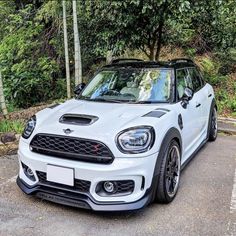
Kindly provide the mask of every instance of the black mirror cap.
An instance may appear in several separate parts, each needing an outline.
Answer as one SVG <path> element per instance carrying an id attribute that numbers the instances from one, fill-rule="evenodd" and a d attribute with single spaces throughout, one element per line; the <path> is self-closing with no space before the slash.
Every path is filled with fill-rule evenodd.
<path id="1" fill-rule="evenodd" d="M 183 101 L 184 100 L 190 101 L 193 97 L 194 92 L 193 91 L 191 88 L 186 87 L 184 91 L 183 97 Z"/>
<path id="2" fill-rule="evenodd" d="M 186 89 L 185 87 L 184 93 L 183 95 L 181 104 L 184 109 L 186 109 L 189 102 L 193 97 L 194 93 L 193 90 L 187 87 Z"/>
<path id="3" fill-rule="evenodd" d="M 81 83 L 77 85 L 76 85 L 74 90 L 74 94 L 76 95 L 80 95 L 84 88 L 85 88 L 86 84 L 85 83 Z"/>

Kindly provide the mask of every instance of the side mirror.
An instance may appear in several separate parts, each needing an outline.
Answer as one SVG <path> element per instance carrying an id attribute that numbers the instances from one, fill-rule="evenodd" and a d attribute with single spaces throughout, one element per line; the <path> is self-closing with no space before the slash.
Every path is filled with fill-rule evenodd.
<path id="1" fill-rule="evenodd" d="M 189 104 L 189 102 L 193 97 L 194 93 L 192 89 L 188 88 L 185 88 L 184 93 L 182 98 L 182 102 L 181 103 L 182 107 L 186 109 L 188 104 Z"/>
<path id="2" fill-rule="evenodd" d="M 81 91 L 82 92 L 86 85 L 85 83 L 81 83 L 77 85 L 76 86 L 74 90 L 74 94 L 76 95 L 80 95 Z"/>

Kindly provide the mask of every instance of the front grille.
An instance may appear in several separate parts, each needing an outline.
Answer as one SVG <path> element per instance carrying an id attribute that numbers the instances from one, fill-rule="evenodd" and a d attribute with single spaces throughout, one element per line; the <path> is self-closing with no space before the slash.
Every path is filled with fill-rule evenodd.
<path id="1" fill-rule="evenodd" d="M 79 138 L 73 137 L 54 135 L 48 134 L 36 134 L 30 144 L 31 150 L 34 152 L 41 153 L 46 155 L 55 156 L 62 158 L 69 159 L 84 161 L 97 163 L 108 164 L 112 162 L 114 158 L 112 153 L 106 145 L 98 141 Z"/>
<path id="2" fill-rule="evenodd" d="M 116 193 L 132 193 L 134 189 L 134 181 L 132 180 L 122 180 L 124 181 L 119 181 L 115 182 L 117 183 L 117 189 Z"/>
<path id="3" fill-rule="evenodd" d="M 47 182 L 46 173 L 44 172 L 36 171 L 36 173 L 38 177 L 39 181 L 41 184 L 45 184 L 59 186 L 65 187 L 66 186 L 67 189 L 72 189 L 81 192 L 89 192 L 90 187 L 91 183 L 90 181 L 82 180 L 78 179 L 74 179 L 74 186 L 67 186 L 62 184 L 55 183 L 48 181 Z"/>

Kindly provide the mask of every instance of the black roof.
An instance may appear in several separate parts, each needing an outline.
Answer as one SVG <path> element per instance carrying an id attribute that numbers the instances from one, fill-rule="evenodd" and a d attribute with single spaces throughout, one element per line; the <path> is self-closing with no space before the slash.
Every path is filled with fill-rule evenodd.
<path id="1" fill-rule="evenodd" d="M 121 59 L 116 59 L 111 62 L 111 64 L 109 64 L 103 67 L 104 68 L 164 68 L 176 68 L 174 69 L 185 67 L 195 66 L 195 64 L 191 59 L 185 58 L 178 58 L 168 61 L 157 61 L 159 62 L 151 61 L 144 61 L 139 59 L 129 58 L 123 58 Z"/>

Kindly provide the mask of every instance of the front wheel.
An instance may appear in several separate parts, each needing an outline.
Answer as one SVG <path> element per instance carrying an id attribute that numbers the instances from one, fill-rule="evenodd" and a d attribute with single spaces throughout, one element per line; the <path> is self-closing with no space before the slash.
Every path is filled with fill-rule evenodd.
<path id="1" fill-rule="evenodd" d="M 216 107 L 214 107 L 211 113 L 210 124 L 209 132 L 209 136 L 208 140 L 211 141 L 215 141 L 217 137 L 218 126 L 217 123 L 217 112 Z"/>
<path id="2" fill-rule="evenodd" d="M 174 140 L 172 140 L 169 145 L 164 155 L 162 156 L 161 165 L 158 181 L 156 196 L 156 201 L 159 202 L 164 203 L 168 203 L 172 201 L 175 197 L 178 189 L 180 177 L 181 160 L 180 148 L 178 143 Z"/>

